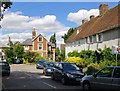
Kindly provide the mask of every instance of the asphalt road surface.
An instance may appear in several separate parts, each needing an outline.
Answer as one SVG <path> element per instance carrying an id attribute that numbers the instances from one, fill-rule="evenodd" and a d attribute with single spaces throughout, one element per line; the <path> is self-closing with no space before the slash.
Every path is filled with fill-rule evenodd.
<path id="1" fill-rule="evenodd" d="M 6 90 L 4 91 L 7 91 L 12 90 L 10 91 L 16 90 L 14 91 L 18 90 L 22 90 L 20 91 L 26 90 L 30 91 L 31 90 L 57 90 L 57 91 L 60 90 L 67 90 L 82 91 L 81 86 L 78 84 L 72 84 L 66 85 L 62 85 L 61 82 L 57 81 L 55 81 L 51 80 L 51 77 L 49 76 L 45 76 L 41 73 L 43 73 L 43 70 L 41 69 L 36 69 L 36 66 L 34 65 L 17 64 L 12 64 L 14 65 L 11 65 L 11 73 L 9 77 L 3 77 L 2 80 L 2 88 Z"/>

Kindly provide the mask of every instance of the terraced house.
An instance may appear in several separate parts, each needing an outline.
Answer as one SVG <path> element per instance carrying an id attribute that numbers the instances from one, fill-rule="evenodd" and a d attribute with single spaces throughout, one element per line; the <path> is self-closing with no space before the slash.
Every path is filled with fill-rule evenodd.
<path id="1" fill-rule="evenodd" d="M 88 22 L 86 19 L 82 20 L 82 25 L 77 27 L 77 30 L 73 32 L 73 34 L 67 39 L 66 44 L 66 57 L 68 53 L 73 51 L 76 50 L 79 52 L 82 50 L 97 50 L 99 48 L 104 49 L 105 47 L 109 47 L 111 48 L 113 46 L 120 46 L 120 4 L 109 10 L 108 9 L 108 5 L 106 4 L 101 4 L 99 7 L 99 16 L 96 16 L 96 17 L 93 15 L 90 16 L 90 20 Z"/>
<path id="2" fill-rule="evenodd" d="M 24 50 L 26 51 L 30 51 L 39 53 L 44 59 L 49 58 L 50 60 L 54 60 L 55 62 L 55 45 L 49 42 L 48 41 L 42 34 L 36 35 L 36 32 L 34 28 L 33 27 L 32 34 L 32 38 L 30 39 L 25 40 L 22 44 L 24 46 Z"/>

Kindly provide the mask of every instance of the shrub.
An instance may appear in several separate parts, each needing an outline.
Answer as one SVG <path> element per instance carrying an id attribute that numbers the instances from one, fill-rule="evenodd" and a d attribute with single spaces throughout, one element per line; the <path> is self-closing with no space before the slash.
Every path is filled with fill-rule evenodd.
<path id="1" fill-rule="evenodd" d="M 93 64 L 88 65 L 86 73 L 88 74 L 92 74 L 96 72 L 100 69 L 99 64 L 95 63 L 91 63 Z"/>
<path id="2" fill-rule="evenodd" d="M 82 67 L 84 66 L 83 61 L 83 59 L 79 57 L 70 57 L 66 59 L 65 58 L 65 62 L 73 63 L 79 66 L 83 66 Z"/>

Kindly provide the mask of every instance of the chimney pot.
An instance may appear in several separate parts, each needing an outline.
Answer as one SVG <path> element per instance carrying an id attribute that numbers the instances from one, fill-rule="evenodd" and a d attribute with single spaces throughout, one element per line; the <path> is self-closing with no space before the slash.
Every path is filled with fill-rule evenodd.
<path id="1" fill-rule="evenodd" d="M 83 24 L 88 21 L 86 18 L 82 20 L 82 24 Z"/>
<path id="2" fill-rule="evenodd" d="M 104 15 L 106 12 L 107 10 L 108 12 L 108 4 L 101 4 L 99 7 L 99 11 L 100 15 Z"/>
<path id="3" fill-rule="evenodd" d="M 94 18 L 96 16 L 92 15 L 90 16 L 90 20 Z"/>

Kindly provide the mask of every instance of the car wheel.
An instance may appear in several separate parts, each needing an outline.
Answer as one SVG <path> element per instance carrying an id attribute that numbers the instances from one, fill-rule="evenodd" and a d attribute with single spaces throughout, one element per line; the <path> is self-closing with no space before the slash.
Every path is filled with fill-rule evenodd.
<path id="1" fill-rule="evenodd" d="M 53 73 L 51 76 L 52 80 L 55 80 L 55 77 Z"/>
<path id="2" fill-rule="evenodd" d="M 67 83 L 65 78 L 63 76 L 61 80 L 61 81 L 63 85 L 67 85 L 65 84 Z"/>
<path id="3" fill-rule="evenodd" d="M 87 82 L 86 81 L 83 85 L 83 91 L 91 91 L 91 88 L 89 83 Z"/>

